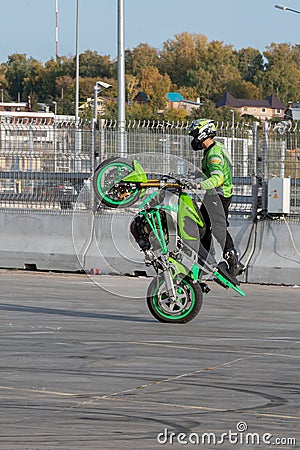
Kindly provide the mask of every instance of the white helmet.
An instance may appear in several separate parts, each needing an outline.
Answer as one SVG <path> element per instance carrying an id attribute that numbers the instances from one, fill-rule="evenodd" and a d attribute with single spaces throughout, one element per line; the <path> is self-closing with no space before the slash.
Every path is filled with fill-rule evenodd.
<path id="1" fill-rule="evenodd" d="M 188 133 L 190 135 L 194 138 L 192 142 L 191 143 L 192 147 L 194 150 L 198 150 L 202 148 L 202 142 L 206 140 L 208 138 L 212 138 L 216 136 L 216 128 L 213 120 L 209 119 L 197 119 L 191 123 Z"/>

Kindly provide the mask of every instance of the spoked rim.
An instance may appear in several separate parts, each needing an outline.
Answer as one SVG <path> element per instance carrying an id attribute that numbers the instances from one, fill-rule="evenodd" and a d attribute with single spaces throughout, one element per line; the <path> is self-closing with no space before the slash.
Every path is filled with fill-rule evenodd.
<path id="1" fill-rule="evenodd" d="M 97 189 L 101 197 L 108 202 L 115 205 L 120 204 L 125 205 L 123 204 L 129 203 L 138 192 L 138 189 L 136 185 L 131 183 L 123 183 L 120 185 L 117 184 L 133 170 L 131 166 L 125 163 L 121 162 L 113 162 L 105 166 L 101 169 L 97 175 L 96 183 Z"/>

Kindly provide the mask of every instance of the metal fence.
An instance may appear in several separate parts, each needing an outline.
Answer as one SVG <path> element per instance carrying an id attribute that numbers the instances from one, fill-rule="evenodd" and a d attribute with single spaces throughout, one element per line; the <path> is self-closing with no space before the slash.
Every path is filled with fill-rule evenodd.
<path id="1" fill-rule="evenodd" d="M 190 147 L 190 138 L 187 133 L 189 123 L 166 123 L 133 121 L 126 124 L 125 148 L 120 149 L 120 136 L 116 122 L 99 121 L 97 125 L 81 124 L 76 127 L 74 122 L 58 121 L 44 124 L 31 122 L 12 123 L 3 117 L 0 126 L 0 208 L 31 209 L 72 211 L 76 204 L 76 209 L 90 209 L 91 203 L 81 194 L 90 189 L 90 184 L 87 180 L 91 177 L 97 164 L 106 158 L 122 154 L 137 155 L 142 165 L 151 160 L 152 165 L 158 173 L 176 172 L 185 175 L 192 166 L 200 167 L 200 156 L 198 152 L 193 152 Z M 298 127 L 289 122 L 283 122 L 274 126 L 256 124 L 252 125 L 225 123 L 217 124 L 217 139 L 225 144 L 230 152 L 233 161 L 234 195 L 231 210 L 233 214 L 256 215 L 258 210 L 268 212 L 268 179 L 273 177 L 290 178 L 291 185 L 290 202 L 290 216 L 300 217 L 300 145 L 300 136 Z"/>

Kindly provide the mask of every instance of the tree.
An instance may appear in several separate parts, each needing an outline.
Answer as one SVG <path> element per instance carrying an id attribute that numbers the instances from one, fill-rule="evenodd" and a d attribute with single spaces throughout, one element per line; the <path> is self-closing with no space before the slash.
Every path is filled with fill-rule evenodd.
<path id="1" fill-rule="evenodd" d="M 223 94 L 227 82 L 242 78 L 238 69 L 238 60 L 235 52 L 232 46 L 225 45 L 220 41 L 216 41 L 208 42 L 207 37 L 200 34 L 190 34 L 185 32 L 179 35 L 175 35 L 175 39 L 166 41 L 160 54 L 160 70 L 169 74 L 172 81 L 180 87 L 185 86 L 195 88 L 198 97 L 215 100 Z"/>
<path id="2" fill-rule="evenodd" d="M 197 54 L 207 47 L 207 38 L 203 35 L 192 34 L 185 32 L 180 34 L 176 34 L 173 40 L 170 39 L 163 43 L 163 48 L 160 53 L 160 61 L 159 68 L 162 73 L 167 73 L 170 77 L 173 83 L 177 84 L 179 86 L 190 86 L 190 80 L 188 76 L 189 71 L 197 68 L 198 64 Z"/>
<path id="3" fill-rule="evenodd" d="M 16 53 L 9 56 L 6 66 L 6 70 L 5 77 L 9 86 L 8 89 L 9 94 L 16 102 L 19 98 L 26 101 L 23 94 L 24 84 L 23 85 L 24 78 L 28 77 L 29 73 L 30 62 L 27 59 L 26 54 L 18 54 Z"/>
<path id="4" fill-rule="evenodd" d="M 56 86 L 57 92 L 60 92 L 60 97 L 59 102 L 57 98 L 57 108 L 58 114 L 67 114 L 74 115 L 75 109 L 75 82 L 73 78 L 69 75 L 64 76 L 60 77 L 56 80 Z"/>
<path id="5" fill-rule="evenodd" d="M 55 99 L 57 100 L 62 96 L 62 91 L 57 90 L 56 80 L 61 77 L 66 76 L 73 78 L 73 58 L 60 57 L 54 60 L 53 57 L 45 63 L 42 78 L 42 85 L 43 95 L 40 94 L 40 97 L 46 102 L 51 102 Z"/>
<path id="6" fill-rule="evenodd" d="M 264 68 L 264 63 L 263 56 L 259 50 L 249 47 L 248 48 L 244 48 L 236 52 L 238 63 L 238 68 L 240 72 L 242 77 L 245 81 L 253 83 L 256 78 L 259 74 L 263 72 Z"/>
<path id="7" fill-rule="evenodd" d="M 169 109 L 165 111 L 164 110 L 163 116 L 164 120 L 165 120 L 168 122 L 182 122 L 187 120 L 188 119 L 188 115 L 186 110 L 184 109 L 177 109 L 173 108 L 175 109 Z"/>
<path id="8" fill-rule="evenodd" d="M 207 37 L 201 34 L 194 34 L 183 32 L 164 42 L 160 51 L 143 42 L 131 50 L 126 50 L 126 93 L 128 102 L 132 102 L 139 90 L 143 90 L 149 98 L 153 116 L 166 107 L 166 93 L 171 90 L 180 92 L 187 100 L 196 100 L 198 96 L 209 108 L 226 90 L 238 98 L 265 98 L 274 93 L 283 102 L 300 99 L 300 45 L 280 44 L 271 44 L 263 53 L 252 47 L 236 50 L 230 45 L 226 45 L 221 41 L 208 41 Z M 9 56 L 7 62 L 0 65 L 0 91 L 6 99 L 27 101 L 28 94 L 37 101 L 51 104 L 56 100 L 59 113 L 74 114 L 76 65 L 74 56 L 53 58 L 43 64 L 33 58 L 27 58 L 25 54 L 16 53 Z M 106 97 L 117 97 L 117 60 L 111 61 L 108 55 L 103 56 L 92 50 L 86 50 L 80 57 L 80 102 L 85 102 L 87 98 L 94 96 L 94 83 L 100 79 L 113 85 L 112 89 L 104 92 Z M 138 116 L 148 116 L 149 104 L 147 108 L 128 108 L 128 114 L 132 115 L 135 111 Z M 114 114 L 116 101 L 110 108 L 110 115 Z M 183 114 L 175 111 L 166 113 L 170 115 Z"/>
<path id="9" fill-rule="evenodd" d="M 193 87 L 197 93 L 197 96 L 204 99 L 208 99 L 210 98 L 213 82 L 213 76 L 209 71 L 204 68 L 199 68 L 195 69 L 190 69 L 188 72 L 189 81 L 189 85 L 193 86 Z"/>
<path id="10" fill-rule="evenodd" d="M 227 82 L 225 87 L 224 92 L 230 92 L 230 94 L 237 98 L 248 99 L 260 99 L 261 97 L 261 92 L 259 88 L 252 83 L 244 80 L 241 77 L 236 79 L 231 79 L 231 80 Z"/>
<path id="11" fill-rule="evenodd" d="M 106 102 L 104 115 L 102 116 L 104 119 L 113 120 L 117 120 L 118 113 L 117 108 L 117 102 L 115 102 L 112 100 L 107 102 Z"/>
<path id="12" fill-rule="evenodd" d="M 126 120 L 151 120 L 157 117 L 157 113 L 153 114 L 153 110 L 149 104 L 140 104 L 135 102 L 126 107 Z"/>
<path id="13" fill-rule="evenodd" d="M 202 61 L 199 61 L 202 75 L 204 71 L 208 73 L 209 77 L 207 75 L 207 85 L 206 90 L 208 99 L 216 101 L 223 93 L 226 87 L 226 83 L 236 79 L 240 79 L 240 74 L 237 65 L 237 58 L 231 45 L 225 45 L 220 41 L 211 41 L 207 46 L 206 52 Z"/>
<path id="14" fill-rule="evenodd" d="M 28 95 L 34 96 L 40 101 L 44 101 L 49 91 L 49 87 L 44 85 L 44 77 L 45 71 L 43 65 L 38 61 L 33 59 L 29 59 L 28 62 L 27 76 L 24 76 L 23 81 L 23 98 L 27 99 Z"/>
<path id="15" fill-rule="evenodd" d="M 6 78 L 6 64 L 2 63 L 0 66 L 0 80 L 1 100 L 2 102 L 2 97 L 4 101 L 11 101 L 11 99 L 8 93 L 9 84 Z"/>
<path id="16" fill-rule="evenodd" d="M 146 43 L 141 43 L 131 51 L 132 50 L 127 50 L 125 53 L 126 73 L 133 75 L 138 78 L 140 78 L 142 69 L 146 67 L 158 67 L 159 61 L 158 51 Z"/>
<path id="17" fill-rule="evenodd" d="M 174 91 L 178 91 L 185 99 L 193 101 L 197 101 L 197 98 L 201 98 L 198 91 L 195 87 L 185 86 L 181 86 L 183 87 L 173 89 L 173 86 L 172 89 Z"/>
<path id="18" fill-rule="evenodd" d="M 170 78 L 167 74 L 165 75 L 161 75 L 156 67 L 147 67 L 142 69 L 141 76 L 141 88 L 146 94 L 150 101 L 153 110 L 157 111 L 165 108 L 166 104 L 166 94 L 170 91 L 171 82 Z"/>
<path id="19" fill-rule="evenodd" d="M 278 44 L 272 43 L 263 54 L 267 60 L 265 72 L 259 76 L 259 82 L 262 87 L 264 97 L 274 94 L 284 102 L 286 103 L 291 100 L 299 98 L 300 88 L 299 69 L 295 60 L 292 47 L 288 44 Z"/>
<path id="20" fill-rule="evenodd" d="M 218 108 L 215 107 L 215 103 L 211 101 L 206 101 L 196 110 L 194 110 L 190 118 L 191 120 L 202 117 L 210 118 L 216 122 L 231 122 L 232 118 L 232 113 L 228 107 Z M 242 119 L 239 113 L 235 112 L 235 117 L 238 122 Z"/>
<path id="21" fill-rule="evenodd" d="M 111 76 L 111 61 L 109 55 L 103 56 L 99 55 L 96 51 L 86 50 L 84 53 L 80 54 L 79 60 L 80 68 L 80 76 L 83 78 L 98 78 L 102 79 L 103 77 L 110 78 Z"/>
<path id="22" fill-rule="evenodd" d="M 131 103 L 134 98 L 138 93 L 138 90 L 139 82 L 138 78 L 134 76 L 129 74 L 130 75 L 125 75 L 126 88 L 127 92 L 127 99 L 129 104 Z"/>

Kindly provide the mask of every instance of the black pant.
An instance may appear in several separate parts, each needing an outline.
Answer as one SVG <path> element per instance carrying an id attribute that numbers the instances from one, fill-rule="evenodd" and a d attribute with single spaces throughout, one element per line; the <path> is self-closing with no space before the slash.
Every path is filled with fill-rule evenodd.
<path id="1" fill-rule="evenodd" d="M 216 194 L 206 194 L 203 200 L 200 210 L 206 224 L 206 230 L 201 242 L 205 250 L 209 251 L 211 245 L 212 233 L 223 249 L 223 254 L 227 253 L 230 250 L 234 249 L 233 239 L 227 229 L 229 225 L 228 218 L 228 212 L 232 197 L 226 198 L 224 196 Z"/>

